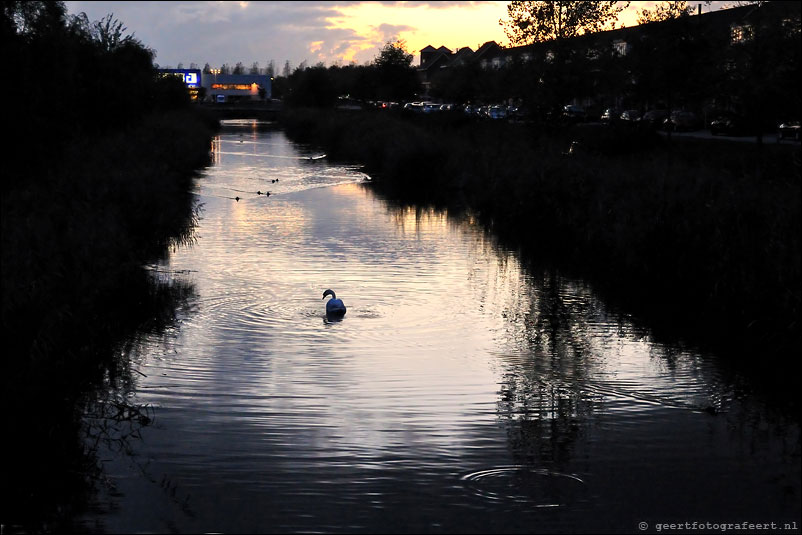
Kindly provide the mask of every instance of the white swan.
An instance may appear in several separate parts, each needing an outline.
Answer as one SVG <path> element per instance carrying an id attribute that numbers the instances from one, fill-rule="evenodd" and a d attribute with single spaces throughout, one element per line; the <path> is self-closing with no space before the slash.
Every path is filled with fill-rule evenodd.
<path id="1" fill-rule="evenodd" d="M 332 297 L 326 304 L 326 312 L 327 316 L 344 316 L 346 312 L 346 308 L 342 300 L 336 298 L 335 292 L 328 288 L 323 294 L 323 299 L 329 295 Z"/>

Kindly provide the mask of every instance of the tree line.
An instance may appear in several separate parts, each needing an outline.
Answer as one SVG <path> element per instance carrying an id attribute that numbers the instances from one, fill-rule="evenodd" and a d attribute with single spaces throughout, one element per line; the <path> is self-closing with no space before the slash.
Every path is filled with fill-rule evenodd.
<path id="1" fill-rule="evenodd" d="M 548 116 L 572 100 L 592 103 L 596 108 L 613 107 L 737 111 L 758 124 L 771 122 L 779 118 L 799 118 L 800 112 L 797 85 L 800 62 L 800 11 L 795 2 L 752 2 L 739 6 L 744 19 L 738 25 L 716 24 L 708 16 L 697 17 L 686 1 L 663 2 L 651 8 L 642 8 L 638 15 L 639 26 L 627 34 L 623 47 L 612 39 L 602 40 L 604 30 L 614 29 L 617 17 L 630 2 L 564 2 L 509 2 L 507 18 L 500 21 L 513 45 L 532 48 L 526 55 L 521 54 L 497 68 L 486 68 L 473 59 L 440 70 L 424 89 L 403 41 L 388 42 L 373 61 L 366 65 L 301 65 L 291 70 L 288 61 L 278 74 L 272 61 L 264 72 L 273 76 L 273 95 L 291 105 L 327 107 L 335 104 L 340 96 L 363 100 L 408 101 L 425 97 L 449 103 L 480 103 L 515 102 L 536 115 Z M 219 72 L 244 73 L 261 71 L 256 63 L 248 70 L 241 62 L 232 68 L 225 64 Z"/>
<path id="2" fill-rule="evenodd" d="M 85 14 L 68 15 L 63 2 L 33 1 L 4 1 L 0 21 L 0 45 L 7 54 L 6 69 L 14 83 L 4 84 L 6 124 L 13 125 L 17 135 L 11 137 L 13 146 L 5 163 L 9 176 L 26 176 L 33 180 L 45 175 L 43 167 L 57 165 L 66 148 L 74 139 L 86 136 L 100 136 L 135 126 L 148 114 L 189 105 L 185 89 L 174 79 L 159 77 L 153 62 L 155 53 L 127 31 L 126 27 L 111 14 L 98 21 L 90 21 Z M 3 180 L 3 188 L 19 186 L 15 180 Z M 38 139 L 38 143 L 29 143 L 30 138 Z"/>
<path id="3" fill-rule="evenodd" d="M 270 60 L 265 68 L 260 68 L 259 63 L 254 61 L 248 68 L 241 61 L 232 66 L 226 62 L 218 68 L 213 68 L 208 62 L 200 69 L 204 74 L 265 75 L 272 78 L 272 96 L 290 105 L 320 107 L 334 106 L 340 96 L 361 100 L 406 100 L 420 94 L 421 89 L 416 70 L 412 65 L 413 55 L 407 49 L 407 44 L 403 40 L 387 41 L 373 60 L 363 65 L 354 64 L 326 66 L 323 61 L 311 66 L 305 61 L 293 69 L 288 59 L 279 73 L 276 68 L 275 61 Z M 189 68 L 198 68 L 197 64 L 192 63 Z M 184 64 L 179 63 L 177 68 L 182 69 Z"/>

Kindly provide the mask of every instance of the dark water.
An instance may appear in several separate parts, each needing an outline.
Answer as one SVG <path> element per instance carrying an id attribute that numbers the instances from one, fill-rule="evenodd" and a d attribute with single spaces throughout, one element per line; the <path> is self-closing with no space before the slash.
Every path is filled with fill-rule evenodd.
<path id="1" fill-rule="evenodd" d="M 198 182 L 204 210 L 196 245 L 175 250 L 160 276 L 192 281 L 199 295 L 180 313 L 177 327 L 163 336 L 146 338 L 132 355 L 135 380 L 128 398 L 149 407 L 154 420 L 124 445 L 100 451 L 106 479 L 83 527 L 102 532 L 624 532 L 657 532 L 659 523 L 710 523 L 710 530 L 722 534 L 727 523 L 768 522 L 798 533 L 800 517 L 800 431 L 798 422 L 760 401 L 745 378 L 722 372 L 711 356 L 659 343 L 625 316 L 609 309 L 583 281 L 528 268 L 472 222 L 435 211 L 394 208 L 373 194 L 360 168 L 332 164 L 312 149 L 291 144 L 281 132 L 233 122 L 214 143 L 215 162 Z M 330 287 L 349 307 L 343 321 L 328 321 L 321 296 Z"/>

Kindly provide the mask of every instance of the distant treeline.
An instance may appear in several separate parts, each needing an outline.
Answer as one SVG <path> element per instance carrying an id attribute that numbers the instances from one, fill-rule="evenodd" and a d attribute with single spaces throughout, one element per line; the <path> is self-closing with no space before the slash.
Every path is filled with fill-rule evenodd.
<path id="1" fill-rule="evenodd" d="M 412 54 L 408 53 L 402 41 L 386 43 L 375 59 L 367 65 L 354 65 L 325 67 L 322 63 L 311 67 L 301 65 L 292 72 L 273 79 L 273 97 L 282 99 L 284 103 L 290 106 L 332 107 L 338 102 L 338 98 L 346 96 L 358 100 L 372 100 L 405 101 L 420 93 L 422 88 L 415 69 L 412 65 Z"/>
<path id="2" fill-rule="evenodd" d="M 732 348 L 758 347 L 764 358 L 790 356 L 800 342 L 802 190 L 799 147 L 693 139 L 667 141 L 652 130 L 598 125 L 579 125 L 548 129 L 522 124 L 476 123 L 458 115 L 409 116 L 384 112 L 350 112 L 295 109 L 284 111 L 281 122 L 292 139 L 322 145 L 330 157 L 366 163 L 378 192 L 403 202 L 426 203 L 472 214 L 515 247 L 522 247 L 535 262 L 553 264 L 585 279 L 638 316 L 653 320 L 652 327 L 703 345 Z"/>
<path id="3" fill-rule="evenodd" d="M 197 210 L 191 190 L 195 170 L 207 163 L 214 123 L 199 115 L 180 80 L 158 77 L 151 50 L 125 32 L 125 27 L 111 16 L 92 23 L 84 16 L 68 17 L 63 2 L 4 2 L 0 19 L 0 47 L 6 54 L 3 108 L 5 133 L 2 190 L 2 357 L 3 425 L 10 439 L 4 441 L 4 478 L 14 491 L 3 506 L 3 523 L 13 529 L 41 532 L 55 510 L 68 511 L 64 497 L 80 497 L 87 458 L 80 436 L 81 408 L 97 385 L 118 381 L 129 365 L 119 351 L 111 351 L 124 336 L 143 326 L 157 329 L 172 317 L 176 304 L 191 288 L 156 285 L 143 265 L 164 255 L 169 245 L 191 240 Z"/>

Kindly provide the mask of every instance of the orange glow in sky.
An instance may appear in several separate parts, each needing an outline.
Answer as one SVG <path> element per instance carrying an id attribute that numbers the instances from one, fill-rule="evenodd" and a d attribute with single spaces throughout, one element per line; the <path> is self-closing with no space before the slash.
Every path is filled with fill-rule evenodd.
<path id="1" fill-rule="evenodd" d="M 475 50 L 483 43 L 492 40 L 502 43 L 507 40 L 498 20 L 505 17 L 507 2 L 484 2 L 457 6 L 436 8 L 425 5 L 416 5 L 412 7 L 401 7 L 377 3 L 364 3 L 345 6 L 340 9 L 342 16 L 328 20 L 334 28 L 350 28 L 355 30 L 361 35 L 368 36 L 383 43 L 397 38 L 406 41 L 408 51 L 417 55 L 421 49 L 430 44 L 436 47 L 445 46 L 453 50 L 467 46 Z M 352 61 L 359 50 L 349 50 L 350 54 L 344 60 Z M 373 47 L 365 42 L 365 49 Z"/>
<path id="2" fill-rule="evenodd" d="M 407 51 L 413 54 L 413 65 L 419 65 L 419 51 L 428 45 L 446 47 L 454 51 L 465 46 L 475 50 L 485 42 L 494 41 L 503 46 L 511 46 L 499 20 L 506 20 L 508 2 L 495 1 L 479 2 L 266 2 L 255 1 L 228 2 L 184 1 L 159 2 L 111 1 L 67 1 L 70 14 L 85 12 L 90 20 L 99 20 L 110 13 L 124 23 L 129 32 L 155 51 L 157 62 L 163 67 L 208 63 L 213 67 L 240 62 L 247 66 L 257 61 L 264 67 L 272 60 L 279 71 L 286 60 L 292 69 L 300 65 L 366 63 L 375 60 L 385 43 L 403 39 Z M 640 9 L 653 7 L 660 2 L 631 2 L 616 25 L 634 26 Z M 729 2 L 702 3 L 703 12 L 720 9 Z"/>
<path id="3" fill-rule="evenodd" d="M 415 54 L 415 64 L 419 63 L 419 50 L 429 45 L 436 47 L 445 46 L 453 51 L 467 46 L 474 50 L 489 40 L 495 41 L 503 46 L 511 46 L 499 21 L 507 18 L 507 6 L 509 2 L 490 1 L 457 3 L 443 2 L 439 8 L 437 2 L 426 4 L 400 2 L 386 3 L 376 2 L 367 2 L 338 6 L 340 16 L 329 18 L 330 29 L 349 29 L 364 37 L 364 41 L 354 41 L 340 57 L 342 63 L 356 62 L 362 63 L 375 57 L 377 48 L 387 42 L 402 39 L 406 44 L 407 51 Z M 632 2 L 619 18 L 616 27 L 637 25 L 637 13 L 643 8 L 652 8 L 661 2 Z M 309 51 L 318 54 L 319 61 L 332 62 L 317 43 L 310 43 Z"/>

